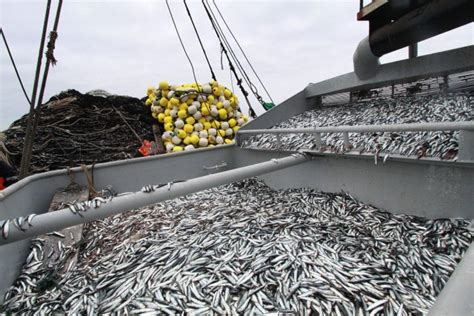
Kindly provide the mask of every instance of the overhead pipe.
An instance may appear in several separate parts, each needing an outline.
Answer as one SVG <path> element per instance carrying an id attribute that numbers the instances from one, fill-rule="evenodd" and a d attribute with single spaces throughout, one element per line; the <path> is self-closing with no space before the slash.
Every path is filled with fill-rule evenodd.
<path id="1" fill-rule="evenodd" d="M 287 157 L 276 159 L 252 165 L 234 169 L 192 179 L 182 182 L 171 183 L 152 192 L 146 193 L 141 191 L 121 196 L 116 197 L 96 208 L 91 208 L 87 211 L 74 214 L 67 208 L 34 216 L 30 221 L 31 226 L 27 223 L 21 226 L 26 230 L 23 231 L 13 224 L 11 219 L 8 225 L 8 235 L 6 239 L 3 232 L 0 236 L 0 246 L 20 240 L 30 238 L 35 236 L 100 219 L 127 211 L 203 190 L 225 184 L 265 174 L 300 164 L 310 159 L 310 157 L 304 154 L 294 154 Z M 4 226 L 0 222 L 0 227 Z"/>
<path id="2" fill-rule="evenodd" d="M 474 18 L 474 1 L 470 0 L 432 0 L 426 4 L 413 10 L 396 20 L 370 32 L 370 36 L 363 39 L 358 45 L 353 57 L 354 67 L 354 71 L 360 80 L 366 80 L 376 75 L 380 63 L 379 58 L 386 54 L 402 48 L 419 42 L 469 23 L 473 22 Z"/>

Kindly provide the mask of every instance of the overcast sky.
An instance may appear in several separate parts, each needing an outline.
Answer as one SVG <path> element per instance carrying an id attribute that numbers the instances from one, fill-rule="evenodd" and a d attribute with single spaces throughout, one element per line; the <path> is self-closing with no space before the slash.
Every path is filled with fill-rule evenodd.
<path id="1" fill-rule="evenodd" d="M 95 89 L 104 89 L 111 93 L 139 97 L 144 96 L 147 87 L 164 80 L 174 83 L 185 83 L 193 81 L 190 67 L 180 46 L 169 16 L 164 0 L 148 1 L 76 1 L 66 0 L 63 5 L 55 51 L 58 65 L 50 70 L 44 101 L 64 90 L 73 88 L 83 93 Z M 316 82 L 352 71 L 352 55 L 358 43 L 368 33 L 368 23 L 356 21 L 359 1 L 353 0 L 288 1 L 261 0 L 233 1 L 217 0 L 218 6 L 277 104 L 292 96 L 311 82 Z M 46 1 L 0 0 L 0 24 L 6 35 L 27 91 L 31 93 Z M 16 78 L 3 43 L 0 43 L 0 60 L 0 130 L 7 128 L 12 122 L 28 111 L 28 106 Z M 229 69 L 224 58 L 224 70 L 220 69 L 220 55 L 219 44 L 200 1 L 187 0 L 219 82 L 231 87 Z M 183 39 L 196 69 L 198 82 L 210 81 L 210 73 L 182 2 L 169 0 Z M 474 28 L 471 24 L 421 43 L 419 49 L 420 55 L 474 44 Z M 406 58 L 406 49 L 382 57 L 382 63 Z M 52 28 L 57 1 L 53 0 L 49 29 Z M 263 112 L 255 99 L 250 98 L 258 113 Z M 260 93 L 265 97 L 263 89 L 259 88 Z M 246 106 L 241 101 L 242 108 L 246 111 Z"/>

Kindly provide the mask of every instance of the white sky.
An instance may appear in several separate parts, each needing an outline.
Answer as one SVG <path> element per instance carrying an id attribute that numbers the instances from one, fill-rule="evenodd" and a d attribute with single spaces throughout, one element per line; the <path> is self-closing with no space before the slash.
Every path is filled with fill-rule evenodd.
<path id="1" fill-rule="evenodd" d="M 104 89 L 111 93 L 139 97 L 144 96 L 147 87 L 163 80 L 178 84 L 193 81 L 190 67 L 181 48 L 171 22 L 164 0 L 146 1 L 78 1 L 66 0 L 63 5 L 55 51 L 58 65 L 50 70 L 44 101 L 61 91 L 73 88 L 83 93 L 95 89 Z M 323 80 L 352 71 L 352 55 L 358 43 L 368 33 L 368 23 L 356 21 L 359 0 L 282 1 L 262 0 L 231 1 L 217 0 L 217 4 L 276 103 L 280 103 L 304 88 L 309 83 Z M 46 1 L 0 0 L 0 24 L 6 35 L 27 91 L 31 93 Z M 28 106 L 16 78 L 4 45 L 0 42 L 0 130 L 7 128 L 12 122 L 28 111 Z M 224 56 L 224 71 L 220 70 L 220 52 L 218 42 L 200 1 L 188 0 L 188 4 L 216 73 L 218 81 L 230 87 L 230 73 Z M 177 0 L 169 0 L 181 34 L 196 69 L 199 82 L 210 81 L 210 73 L 182 2 Z M 471 24 L 420 43 L 419 50 L 420 55 L 474 44 L 474 28 Z M 406 58 L 408 50 L 404 49 L 382 57 L 382 63 Z M 53 25 L 57 2 L 53 0 L 50 18 L 49 31 Z M 258 114 L 263 111 L 254 98 L 249 97 Z M 246 106 L 240 97 L 242 109 L 246 112 Z M 263 89 L 259 87 L 259 91 L 266 100 Z"/>

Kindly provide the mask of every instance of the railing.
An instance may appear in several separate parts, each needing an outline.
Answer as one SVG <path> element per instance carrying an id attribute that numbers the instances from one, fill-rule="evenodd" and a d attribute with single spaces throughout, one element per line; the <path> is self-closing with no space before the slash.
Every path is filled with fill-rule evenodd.
<path id="1" fill-rule="evenodd" d="M 342 133 L 344 141 L 344 148 L 351 148 L 349 137 L 349 133 L 394 132 L 419 132 L 442 131 L 456 131 L 469 132 L 471 137 L 462 137 L 466 135 L 461 135 L 461 138 L 468 139 L 466 146 L 474 146 L 472 138 L 472 131 L 474 131 L 474 121 L 465 121 L 463 122 L 449 122 L 427 123 L 392 124 L 390 125 L 367 125 L 345 126 L 316 127 L 312 128 L 290 128 L 278 129 L 280 128 L 270 129 L 240 130 L 237 132 L 236 139 L 238 145 L 241 146 L 241 135 L 273 134 L 276 135 L 277 143 L 277 147 L 280 148 L 281 144 L 281 134 L 298 134 L 302 133 L 307 134 L 314 134 L 315 136 L 316 147 L 321 149 L 321 133 Z"/>
<path id="2" fill-rule="evenodd" d="M 272 159 L 268 161 L 215 173 L 205 176 L 189 179 L 185 181 L 173 182 L 162 185 L 147 185 L 139 191 L 107 199 L 99 198 L 90 201 L 71 204 L 62 209 L 42 214 L 32 214 L 22 217 L 0 221 L 0 247 L 6 244 L 80 224 L 114 215 L 133 209 L 156 203 L 221 185 L 265 174 L 300 164 L 308 160 L 308 156 L 304 154 L 294 154 L 287 157 Z"/>

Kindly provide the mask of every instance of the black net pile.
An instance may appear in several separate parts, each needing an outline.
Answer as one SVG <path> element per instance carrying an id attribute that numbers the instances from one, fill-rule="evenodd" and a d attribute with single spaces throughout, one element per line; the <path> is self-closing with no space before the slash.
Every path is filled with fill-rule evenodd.
<path id="1" fill-rule="evenodd" d="M 143 100 L 127 96 L 82 94 L 75 90 L 68 90 L 53 97 L 43 105 L 34 143 L 30 168 L 30 172 L 35 173 L 78 166 L 82 164 L 90 164 L 131 158 L 140 156 L 137 150 L 142 145 L 139 140 L 125 123 L 124 118 L 141 139 L 153 140 L 152 124 L 148 107 L 143 107 Z M 19 169 L 24 139 L 27 123 L 27 114 L 15 122 L 4 132 L 6 136 L 5 145 L 8 150 L 13 153 L 10 157 L 13 165 Z M 123 119 L 117 112 L 121 112 Z"/>

